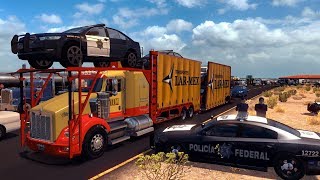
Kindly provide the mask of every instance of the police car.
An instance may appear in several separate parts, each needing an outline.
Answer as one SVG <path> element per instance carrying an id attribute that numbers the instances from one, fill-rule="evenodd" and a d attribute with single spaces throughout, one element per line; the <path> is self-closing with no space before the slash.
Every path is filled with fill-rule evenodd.
<path id="1" fill-rule="evenodd" d="M 161 151 L 168 152 L 173 150 L 187 153 L 191 160 L 200 161 L 204 161 L 241 167 L 258 169 L 267 171 L 267 167 L 273 167 L 278 175 L 284 179 L 299 179 L 305 175 L 311 175 L 320 174 L 320 134 L 313 132 L 301 130 L 297 130 L 276 121 L 262 117 L 250 116 L 240 118 L 234 115 L 221 116 L 207 124 L 198 125 L 194 124 L 182 125 L 176 125 L 166 128 L 163 132 L 156 134 L 151 138 L 152 146 L 157 152 Z"/>

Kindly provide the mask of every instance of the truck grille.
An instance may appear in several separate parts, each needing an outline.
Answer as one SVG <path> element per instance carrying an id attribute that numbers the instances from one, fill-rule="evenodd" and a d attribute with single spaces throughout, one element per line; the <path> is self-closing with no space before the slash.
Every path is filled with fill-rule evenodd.
<path id="1" fill-rule="evenodd" d="M 12 95 L 11 90 L 7 89 L 3 89 L 2 91 L 1 89 L 1 95 L 2 103 L 8 103 L 9 104 L 12 98 L 11 97 Z"/>
<path id="2" fill-rule="evenodd" d="M 52 141 L 52 131 L 51 116 L 47 114 L 45 114 L 38 112 L 31 112 L 30 125 L 30 134 L 31 138 L 43 140 L 48 141 Z"/>

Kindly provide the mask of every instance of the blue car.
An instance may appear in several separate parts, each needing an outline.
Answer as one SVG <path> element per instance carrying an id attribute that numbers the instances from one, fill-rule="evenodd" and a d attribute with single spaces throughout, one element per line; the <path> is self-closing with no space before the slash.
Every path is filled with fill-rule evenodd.
<path id="1" fill-rule="evenodd" d="M 246 97 L 248 94 L 248 90 L 246 86 L 234 86 L 231 91 L 232 91 L 232 97 Z"/>

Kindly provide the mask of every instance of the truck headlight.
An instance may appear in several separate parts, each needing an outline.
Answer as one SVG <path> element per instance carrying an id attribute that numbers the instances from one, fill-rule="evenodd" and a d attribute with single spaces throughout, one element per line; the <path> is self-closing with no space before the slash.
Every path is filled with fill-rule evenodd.
<path id="1" fill-rule="evenodd" d="M 57 40 L 61 38 L 61 36 L 42 36 L 44 37 L 39 37 L 40 42 L 41 41 L 48 40 Z"/>

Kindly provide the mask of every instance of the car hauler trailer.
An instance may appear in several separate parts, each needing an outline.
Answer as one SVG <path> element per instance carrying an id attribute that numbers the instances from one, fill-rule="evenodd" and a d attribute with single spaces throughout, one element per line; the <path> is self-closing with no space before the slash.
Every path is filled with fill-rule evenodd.
<path id="1" fill-rule="evenodd" d="M 36 98 L 32 100 L 30 113 L 21 110 L 21 145 L 26 146 L 31 150 L 57 156 L 63 156 L 71 158 L 82 155 L 92 158 L 96 158 L 102 155 L 106 146 L 116 144 L 136 136 L 140 136 L 154 131 L 153 124 L 180 117 L 182 119 L 190 118 L 203 107 L 207 110 L 220 104 L 230 101 L 230 89 L 219 93 L 219 88 L 227 88 L 230 84 L 230 68 L 220 68 L 209 63 L 208 72 L 201 77 L 201 62 L 167 55 L 154 51 L 150 51 L 150 69 L 120 68 L 115 64 L 107 68 L 71 67 L 66 69 L 32 70 L 21 69 L 16 72 L 20 74 L 20 78 L 22 82 L 24 73 L 42 72 L 50 73 L 42 88 L 44 89 L 53 74 L 64 72 L 68 72 L 68 92 L 57 96 L 36 106 L 43 91 L 41 90 Z M 22 98 L 23 96 L 23 85 L 21 81 L 20 86 Z M 207 95 L 210 93 L 216 93 L 222 97 Z M 206 97 L 203 102 L 200 97 Z"/>

